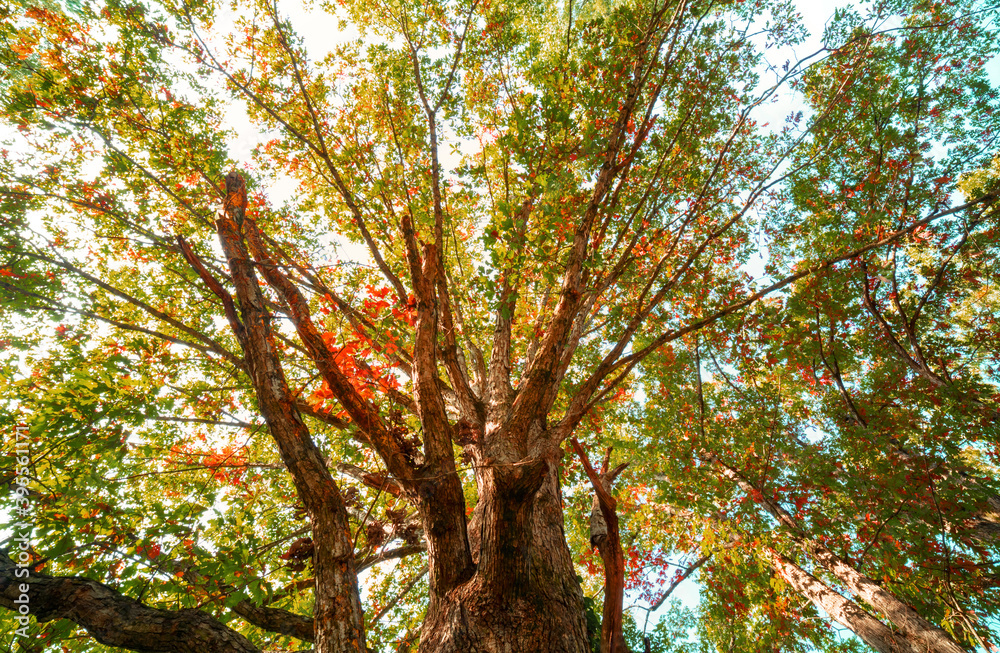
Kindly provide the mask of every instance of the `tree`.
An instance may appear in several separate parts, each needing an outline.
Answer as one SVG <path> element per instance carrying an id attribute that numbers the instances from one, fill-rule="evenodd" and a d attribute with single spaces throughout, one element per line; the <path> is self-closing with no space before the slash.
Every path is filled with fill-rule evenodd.
<path id="1" fill-rule="evenodd" d="M 2 109 L 11 136 L 2 157 L 5 414 L 31 431 L 30 465 L 7 464 L 9 484 L 26 470 L 33 495 L 11 494 L 33 527 L 28 578 L 38 644 L 82 651 L 104 645 L 139 650 L 252 651 L 305 639 L 322 653 L 360 650 L 622 652 L 640 640 L 624 597 L 637 593 L 650 612 L 664 603 L 669 559 L 686 559 L 666 593 L 696 572 L 703 583 L 698 647 L 854 650 L 826 627 L 821 610 L 879 651 L 955 651 L 989 644 L 998 610 L 998 270 L 998 97 L 982 66 L 996 55 L 997 9 L 989 0 L 889 1 L 835 12 L 817 53 L 776 67 L 768 62 L 806 37 L 791 5 L 781 2 L 706 1 L 391 3 L 347 0 L 321 8 L 360 36 L 311 53 L 275 2 L 226 7 L 208 2 L 110 2 L 4 7 Z M 234 105 L 266 136 L 247 161 L 232 160 Z M 17 549 L 0 558 L 0 606 L 18 609 Z M 802 104 L 779 128 L 757 123 L 763 109 L 790 96 Z M 290 200 L 273 203 L 267 189 L 289 175 L 297 184 Z M 603 623 L 593 604 L 598 579 L 603 585 Z M 671 624 L 690 623 L 675 605 Z"/>

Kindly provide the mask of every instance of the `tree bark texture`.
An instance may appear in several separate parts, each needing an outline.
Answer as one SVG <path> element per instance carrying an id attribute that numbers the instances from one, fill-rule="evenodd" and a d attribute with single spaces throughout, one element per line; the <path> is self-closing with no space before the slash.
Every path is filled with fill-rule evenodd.
<path id="1" fill-rule="evenodd" d="M 244 238 L 244 230 L 254 232 L 255 226 L 245 213 L 247 204 L 245 181 L 239 173 L 230 173 L 226 178 L 225 214 L 217 222 L 218 236 L 229 265 L 240 308 L 240 323 L 232 325 L 246 356 L 251 378 L 263 415 L 284 463 L 291 475 L 300 498 L 309 513 L 315 545 L 315 646 L 317 653 L 362 653 L 366 652 L 363 615 L 354 564 L 354 547 L 345 502 L 294 402 L 277 354 L 268 310 Z"/>
<path id="2" fill-rule="evenodd" d="M 936 653 L 966 653 L 964 648 L 954 641 L 947 632 L 924 619 L 913 609 L 869 578 L 859 573 L 855 568 L 820 544 L 813 541 L 804 541 L 801 547 L 807 551 L 824 567 L 848 587 L 854 595 L 862 599 L 880 612 L 893 623 L 899 627 L 905 637 L 920 651 L 932 651 Z"/>
<path id="3" fill-rule="evenodd" d="M 526 464 L 524 473 L 496 472 L 480 482 L 480 505 L 476 509 L 484 516 L 471 522 L 479 531 L 479 563 L 473 578 L 432 603 L 423 626 L 420 653 L 589 653 L 583 596 L 565 539 L 557 461 L 549 461 L 533 470 Z"/>
<path id="4" fill-rule="evenodd" d="M 404 453 L 397 434 L 386 428 L 375 409 L 357 395 L 313 323 L 306 300 L 271 257 L 258 226 L 246 212 L 245 186 L 239 173 L 228 175 L 225 214 L 217 223 L 220 241 L 229 263 L 239 305 L 237 317 L 235 303 L 182 243 L 184 254 L 209 287 L 222 298 L 228 318 L 246 356 L 246 365 L 267 423 L 312 520 L 316 552 L 315 642 L 317 652 L 364 651 L 364 635 L 350 533 L 343 500 L 296 408 L 275 351 L 268 310 L 257 279 L 258 272 L 281 297 L 309 355 L 368 443 L 383 457 L 404 494 L 417 506 L 424 528 L 429 563 L 430 597 L 420 650 L 445 653 L 449 651 L 585 653 L 588 647 L 582 594 L 565 540 L 558 474 L 558 447 L 545 454 L 527 451 L 528 434 L 512 439 L 509 425 L 477 454 L 479 501 L 474 535 L 467 535 L 464 497 L 454 461 L 452 433 L 436 376 L 438 302 L 434 289 L 439 270 L 435 248 L 425 245 L 421 253 L 411 228 L 404 220 L 403 228 L 416 298 L 416 339 L 413 361 L 416 406 L 424 444 L 422 460 Z M 481 411 L 473 405 L 469 417 L 478 422 Z"/>

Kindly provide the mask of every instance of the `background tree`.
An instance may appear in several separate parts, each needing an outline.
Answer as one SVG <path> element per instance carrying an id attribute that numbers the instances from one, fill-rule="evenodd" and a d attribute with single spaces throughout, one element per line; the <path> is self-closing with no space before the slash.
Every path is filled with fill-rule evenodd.
<path id="1" fill-rule="evenodd" d="M 991 1 L 881 2 L 836 12 L 816 53 L 776 67 L 768 60 L 806 37 L 791 5 L 783 2 L 343 2 L 321 8 L 360 36 L 311 54 L 277 4 L 131 3 L 114 1 L 66 6 L 24 3 L 3 7 L 0 92 L 10 143 L 2 153 L 5 416 L 32 427 L 34 644 L 74 650 L 257 650 L 311 640 L 316 651 L 620 651 L 635 648 L 854 650 L 830 629 L 823 612 L 876 650 L 953 651 L 990 644 L 998 614 L 997 350 L 997 96 L 982 67 L 996 54 L 997 9 Z M 677 607 L 651 631 L 626 609 L 635 595 L 649 614 L 694 573 L 704 587 L 697 615 Z M 234 106 L 267 136 L 249 161 L 231 160 Z M 791 92 L 802 104 L 781 126 L 758 125 L 759 115 Z M 0 556 L 0 606 L 15 606 L 14 567 Z M 298 184 L 290 200 L 272 203 L 267 189 L 288 175 Z M 668 638 L 696 623 L 698 644 Z"/>

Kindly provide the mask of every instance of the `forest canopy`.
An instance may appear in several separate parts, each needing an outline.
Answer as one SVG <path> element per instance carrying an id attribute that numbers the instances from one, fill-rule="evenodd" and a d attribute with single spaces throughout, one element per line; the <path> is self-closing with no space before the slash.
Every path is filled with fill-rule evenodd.
<path id="1" fill-rule="evenodd" d="M 304 5 L 203 0 L 12 0 L 0 5 L 0 487 L 0 648 L 11 651 L 558 653 L 824 651 L 901 653 L 991 651 L 1000 643 L 1000 84 L 1000 9 L 994 0 L 871 0 L 837 8 L 815 34 L 787 0 L 341 0 Z"/>

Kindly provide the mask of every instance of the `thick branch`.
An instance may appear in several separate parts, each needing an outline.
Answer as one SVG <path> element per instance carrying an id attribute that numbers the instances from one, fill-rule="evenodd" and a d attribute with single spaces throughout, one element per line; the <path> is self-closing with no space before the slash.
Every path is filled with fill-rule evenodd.
<path id="1" fill-rule="evenodd" d="M 598 546 L 605 569 L 604 600 L 601 639 L 601 653 L 630 653 L 623 636 L 624 559 L 619 530 L 619 521 L 616 508 L 617 502 L 610 492 L 610 482 L 614 474 L 599 474 L 595 471 L 579 441 L 574 437 L 571 441 L 595 490 L 597 502 L 606 532 L 600 533 L 592 527 L 591 546 Z"/>
<path id="2" fill-rule="evenodd" d="M 442 273 L 438 248 L 432 243 L 423 245 L 423 252 L 418 251 L 418 243 L 411 217 L 405 214 L 400 223 L 416 301 L 416 313 L 413 376 L 414 395 L 423 432 L 425 460 L 419 471 L 420 481 L 418 506 L 424 524 L 430 558 L 429 581 L 433 598 L 444 594 L 471 577 L 474 570 L 466 528 L 465 501 L 461 480 L 457 474 L 452 441 L 452 432 L 441 391 L 442 385 L 437 373 L 438 304 L 435 279 Z"/>
<path id="3" fill-rule="evenodd" d="M 246 638 L 196 608 L 174 611 L 151 608 L 99 582 L 79 577 L 54 577 L 29 571 L 27 567 L 19 567 L 4 553 L 0 553 L 0 605 L 12 611 L 25 604 L 39 623 L 64 618 L 81 626 L 101 644 L 143 652 L 204 653 L 208 651 L 223 653 L 260 653 Z"/>
<path id="4" fill-rule="evenodd" d="M 246 353 L 254 386 L 262 413 L 311 519 L 316 547 L 316 580 L 315 597 L 316 641 L 318 651 L 364 651 L 364 625 L 354 566 L 354 552 L 345 503 L 294 402 L 278 356 L 270 323 L 271 319 L 251 261 L 238 229 L 246 223 L 247 199 L 245 181 L 239 173 L 233 172 L 226 176 L 225 215 L 217 221 L 219 238 L 228 262 L 239 300 L 246 337 Z"/>
<path id="5" fill-rule="evenodd" d="M 279 608 L 259 607 L 245 600 L 233 606 L 232 611 L 240 616 L 248 622 L 268 632 L 273 632 L 310 642 L 314 641 L 314 620 Z"/>
<path id="6" fill-rule="evenodd" d="M 372 404 L 363 398 L 337 364 L 336 357 L 327 344 L 313 322 L 308 304 L 299 290 L 278 268 L 265 247 L 258 227 L 252 219 L 246 219 L 244 227 L 249 247 L 269 285 L 280 294 L 289 308 L 289 312 L 300 339 L 332 392 L 386 463 L 392 474 L 404 484 L 412 483 L 413 468 L 397 438 L 389 430 Z"/>
<path id="7" fill-rule="evenodd" d="M 847 599 L 782 555 L 772 551 L 770 556 L 772 565 L 777 574 L 794 589 L 836 621 L 852 631 L 867 644 L 880 653 L 918 653 L 927 649 L 917 648 L 905 639 L 894 633 L 884 624 L 854 602 Z"/>

